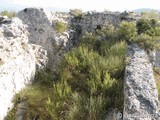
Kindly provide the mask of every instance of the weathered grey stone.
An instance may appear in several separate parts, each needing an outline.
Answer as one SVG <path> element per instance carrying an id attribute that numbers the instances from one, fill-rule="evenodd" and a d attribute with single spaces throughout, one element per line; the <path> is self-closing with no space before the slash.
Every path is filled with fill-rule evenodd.
<path id="1" fill-rule="evenodd" d="M 62 50 L 60 48 L 64 46 L 68 40 L 68 38 L 64 38 L 62 34 L 56 34 L 56 32 L 53 26 L 52 27 L 51 13 L 43 10 L 42 8 L 27 8 L 22 11 L 19 12 L 16 16 L 20 18 L 23 22 L 23 23 L 28 25 L 27 31 L 28 30 L 30 34 L 29 37 L 29 42 L 35 44 L 42 46 L 46 51 L 47 49 L 49 61 L 48 66 L 50 68 L 55 68 L 55 64 L 56 66 L 58 64 L 60 60 L 59 59 L 61 58 L 61 54 L 58 52 Z"/>
<path id="2" fill-rule="evenodd" d="M 34 78 L 36 67 L 36 63 L 39 67 L 40 68 L 44 68 L 44 66 L 46 66 L 48 58 L 45 56 L 47 56 L 47 52 L 40 47 L 35 45 L 28 44 L 28 37 L 29 33 L 26 29 L 27 26 L 23 24 L 21 20 L 17 18 L 13 18 L 10 24 L 9 23 L 5 24 L 1 24 L 0 29 L 0 102 L 0 120 L 4 120 L 3 119 L 6 115 L 8 110 L 12 108 L 13 102 L 12 104 L 12 99 L 16 93 L 23 89 L 26 85 L 31 84 Z"/>
<path id="3" fill-rule="evenodd" d="M 0 28 L 0 47 L 1 45 L 0 52 L 0 102 L 0 108 L 1 106 L 0 113 L 0 120 L 4 118 L 7 113 L 8 109 L 12 108 L 12 100 L 13 96 L 17 93 L 28 84 L 30 84 L 32 81 L 34 77 L 35 71 L 35 56 L 31 46 L 27 44 L 28 38 L 28 33 L 26 29 L 25 28 L 26 26 L 22 24 L 21 20 L 17 18 L 13 18 L 11 24 L 2 24 Z M 5 31 L 10 31 L 8 32 Z"/>
<path id="4" fill-rule="evenodd" d="M 16 109 L 18 109 L 16 113 L 16 120 L 24 120 L 24 116 L 26 112 L 27 106 L 27 102 L 26 101 L 22 101 L 18 106 L 18 108 Z"/>
<path id="5" fill-rule="evenodd" d="M 160 67 L 160 51 L 158 50 L 156 51 L 155 52 L 155 64 L 154 65 L 158 67 Z"/>
<path id="6" fill-rule="evenodd" d="M 104 120 L 122 120 L 123 118 L 123 116 L 121 112 L 120 112 L 116 109 L 111 109 L 113 110 L 109 110 L 106 114 Z"/>
<path id="7" fill-rule="evenodd" d="M 124 103 L 123 120 L 158 120 L 158 93 L 156 87 L 155 80 L 153 75 L 152 64 L 151 64 L 147 53 L 142 49 L 135 44 L 128 46 L 128 56 L 130 59 L 130 61 L 126 67 L 125 74 L 124 93 L 125 97 L 124 99 Z"/>
<path id="8" fill-rule="evenodd" d="M 32 49 L 33 49 L 36 61 L 36 70 L 41 70 L 47 67 L 46 64 L 47 66 L 48 62 L 47 51 L 43 49 L 44 48 L 38 45 L 32 44 L 31 43 Z"/>

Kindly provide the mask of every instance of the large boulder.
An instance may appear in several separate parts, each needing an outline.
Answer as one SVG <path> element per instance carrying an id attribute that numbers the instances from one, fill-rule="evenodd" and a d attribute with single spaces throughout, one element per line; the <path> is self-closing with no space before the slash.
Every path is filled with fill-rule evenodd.
<path id="1" fill-rule="evenodd" d="M 138 45 L 133 44 L 128 47 L 128 54 L 127 58 L 128 64 L 126 67 L 125 73 L 124 94 L 124 103 L 123 120 L 159 120 L 158 115 L 158 93 L 156 87 L 155 80 L 153 74 L 152 65 L 147 54 L 144 50 L 137 46 Z"/>

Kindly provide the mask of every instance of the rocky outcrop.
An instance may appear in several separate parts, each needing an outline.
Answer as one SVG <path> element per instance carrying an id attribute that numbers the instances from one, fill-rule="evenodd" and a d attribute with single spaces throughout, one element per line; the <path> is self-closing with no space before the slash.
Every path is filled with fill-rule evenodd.
<path id="1" fill-rule="evenodd" d="M 47 12 L 41 8 L 27 8 L 19 12 L 16 16 L 19 18 L 9 19 L 5 17 L 0 16 L 0 102 L 0 120 L 4 118 L 7 113 L 8 109 L 12 107 L 12 103 L 11 101 L 14 95 L 17 93 L 27 85 L 32 83 L 35 74 L 35 70 L 44 69 L 46 66 L 54 70 L 63 57 L 64 53 L 74 46 L 79 41 L 79 37 L 85 34 L 85 32 L 95 32 L 95 29 L 99 28 L 107 22 L 111 23 L 116 27 L 123 19 L 132 20 L 128 14 L 115 13 L 109 12 L 100 13 L 96 12 L 89 12 L 83 15 L 79 18 L 73 16 L 67 13 L 53 13 Z M 152 66 L 150 62 L 158 59 L 159 58 L 150 59 L 145 51 L 141 49 L 136 45 L 130 45 L 128 48 L 128 52 L 127 61 L 129 61 L 125 72 L 124 95 L 125 95 L 124 102 L 123 120 L 158 120 L 158 94 L 156 88 L 155 81 L 153 75 Z M 109 112 L 106 116 L 106 120 L 115 119 L 122 120 L 122 114 L 117 111 L 119 110 L 114 110 Z M 65 32 L 59 33 L 55 30 L 55 26 L 58 21 L 65 22 L 68 26 Z M 24 109 L 25 104 L 22 104 L 19 111 L 17 113 L 17 119 L 23 119 Z"/>
<path id="2" fill-rule="evenodd" d="M 120 14 L 122 13 L 116 12 L 117 13 L 111 12 L 106 12 L 102 13 L 96 12 L 91 12 L 85 13 L 82 17 L 78 18 L 68 13 L 54 13 L 46 11 L 41 8 L 26 8 L 20 12 L 15 16 L 19 18 L 23 21 L 24 25 L 25 24 L 29 27 L 26 29 L 30 32 L 29 38 L 29 42 L 35 44 L 42 46 L 48 53 L 49 62 L 48 67 L 52 69 L 55 69 L 56 65 L 60 62 L 63 57 L 63 54 L 70 49 L 76 44 L 79 42 L 79 37 L 84 35 L 87 32 L 94 32 L 97 27 L 103 25 L 107 22 L 108 22 L 116 26 L 119 24 L 122 19 L 122 15 L 123 17 L 125 16 Z M 63 22 L 67 24 L 67 28 L 66 31 L 62 33 L 58 33 L 55 28 L 56 23 L 60 21 Z"/>
<path id="3" fill-rule="evenodd" d="M 0 120 L 2 120 L 5 116 L 6 115 L 8 110 L 12 107 L 12 100 L 15 94 L 17 93 L 27 85 L 31 83 L 32 83 L 35 74 L 36 66 L 36 64 L 41 67 L 38 68 L 42 68 L 47 61 L 46 54 L 42 48 L 29 44 L 28 43 L 28 37 L 29 33 L 26 29 L 27 26 L 23 24 L 21 20 L 17 18 L 14 18 L 11 20 L 4 18 L 3 17 L 3 21 L 11 21 L 9 22 L 4 22 L 0 24 L 0 102 Z M 41 60 L 40 59 L 44 59 L 40 62 L 36 62 Z"/>
<path id="4" fill-rule="evenodd" d="M 16 16 L 22 20 L 24 24 L 25 24 L 28 26 L 27 30 L 28 30 L 30 34 L 29 37 L 29 43 L 30 43 L 42 46 L 48 53 L 49 62 L 47 67 L 52 68 L 54 69 L 55 67 L 59 62 L 63 55 L 64 50 L 65 52 L 65 47 L 67 43 L 68 39 L 68 37 L 64 34 L 58 34 L 54 28 L 53 23 L 53 17 L 51 13 L 46 11 L 41 8 L 26 8 L 18 13 Z"/>
<path id="5" fill-rule="evenodd" d="M 149 58 L 147 54 L 144 50 L 140 48 L 137 45 L 133 44 L 135 45 L 130 45 L 128 48 L 128 52 L 127 61 L 129 62 L 126 68 L 125 73 L 124 93 L 125 97 L 124 99 L 124 103 L 123 120 L 158 120 L 158 93 L 156 87 L 155 80 L 153 74 L 152 65 L 149 60 Z"/>

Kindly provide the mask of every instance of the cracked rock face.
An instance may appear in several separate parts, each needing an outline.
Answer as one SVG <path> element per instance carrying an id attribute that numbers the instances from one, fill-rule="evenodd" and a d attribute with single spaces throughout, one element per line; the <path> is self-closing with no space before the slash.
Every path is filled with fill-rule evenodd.
<path id="1" fill-rule="evenodd" d="M 124 93 L 125 96 L 124 101 L 124 107 L 123 120 L 158 120 L 158 93 L 156 87 L 155 80 L 153 74 L 152 65 L 149 60 L 149 58 L 146 52 L 142 49 L 137 46 L 138 45 L 133 44 L 128 47 L 128 54 L 127 58 L 129 59 L 129 62 L 127 66 L 126 67 L 125 74 Z"/>
<path id="2" fill-rule="evenodd" d="M 26 86 L 26 85 L 31 84 L 34 78 L 36 67 L 37 64 L 38 68 L 43 68 L 46 64 L 47 62 L 46 51 L 42 49 L 43 48 L 36 45 L 34 45 L 28 44 L 28 37 L 29 33 L 26 29 L 27 26 L 23 24 L 21 20 L 18 18 L 13 18 L 10 22 L 10 23 L 7 22 L 0 24 L 0 102 L 0 120 L 4 120 L 3 119 L 6 115 L 9 109 L 12 108 L 12 100 L 15 94 L 17 93 Z M 8 20 L 4 16 L 3 21 L 7 21 Z"/>

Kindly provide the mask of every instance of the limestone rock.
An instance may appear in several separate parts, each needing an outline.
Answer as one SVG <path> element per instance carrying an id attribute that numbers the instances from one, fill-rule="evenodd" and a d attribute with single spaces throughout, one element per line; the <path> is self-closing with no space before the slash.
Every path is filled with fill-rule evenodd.
<path id="1" fill-rule="evenodd" d="M 26 112 L 27 106 L 27 102 L 25 101 L 21 101 L 23 102 L 19 103 L 18 107 L 18 111 L 16 113 L 16 120 L 24 120 L 24 116 Z"/>
<path id="2" fill-rule="evenodd" d="M 43 69 L 46 65 L 48 60 L 47 55 L 47 51 L 43 50 L 43 48 L 39 46 L 31 44 L 28 43 L 28 36 L 29 34 L 27 30 L 27 26 L 23 24 L 21 20 L 18 18 L 13 18 L 10 23 L 4 23 L 0 25 L 0 102 L 0 120 L 2 120 L 5 116 L 10 108 L 12 108 L 12 100 L 15 94 L 17 93 L 27 85 L 32 83 L 35 74 L 36 66 L 38 66 L 38 69 Z M 7 18 L 3 18 L 4 21 Z"/>
<path id="3" fill-rule="evenodd" d="M 36 61 L 36 70 L 41 70 L 46 68 L 46 66 L 48 63 L 47 51 L 43 49 L 43 47 L 38 45 L 32 44 L 31 43 L 32 49 L 33 49 Z"/>
<path id="4" fill-rule="evenodd" d="M 28 33 L 25 25 L 23 25 L 21 20 L 17 18 L 13 18 L 10 24 L 9 23 L 1 24 L 0 29 L 0 102 L 0 120 L 2 120 L 5 116 L 6 115 L 8 110 L 12 107 L 12 100 L 13 96 L 17 93 L 28 84 L 30 84 L 32 81 L 34 77 L 35 71 L 35 56 L 31 46 L 27 44 L 28 40 Z"/>
<path id="5" fill-rule="evenodd" d="M 60 60 L 62 54 L 61 53 L 61 48 L 65 48 L 63 46 L 65 45 L 68 40 L 68 38 L 64 38 L 63 35 L 60 35 L 56 34 L 56 32 L 53 26 L 52 25 L 52 21 L 51 19 L 52 17 L 50 12 L 45 11 L 41 8 L 27 8 L 22 11 L 19 12 L 16 16 L 20 18 L 23 22 L 23 23 L 28 25 L 27 31 L 28 30 L 30 34 L 29 37 L 29 41 L 30 43 L 42 46 L 46 51 L 47 49 L 49 61 L 48 67 L 52 68 L 56 68 L 55 67 Z"/>
<path id="6" fill-rule="evenodd" d="M 123 116 L 121 112 L 120 112 L 116 109 L 113 109 L 109 110 L 105 116 L 105 119 L 103 120 L 122 120 Z"/>
<path id="7" fill-rule="evenodd" d="M 125 96 L 124 101 L 124 111 L 123 116 L 124 114 L 123 120 L 158 120 L 158 93 L 156 87 L 155 80 L 153 74 L 152 65 L 149 60 L 149 58 L 146 52 L 142 49 L 137 46 L 138 45 L 133 44 L 128 47 L 128 56 L 130 59 L 130 61 L 126 67 L 125 74 L 124 93 Z"/>
<path id="8" fill-rule="evenodd" d="M 5 23 L 5 24 L 9 23 L 7 24 L 11 23 L 11 21 L 7 16 L 0 16 L 0 25 Z"/>

